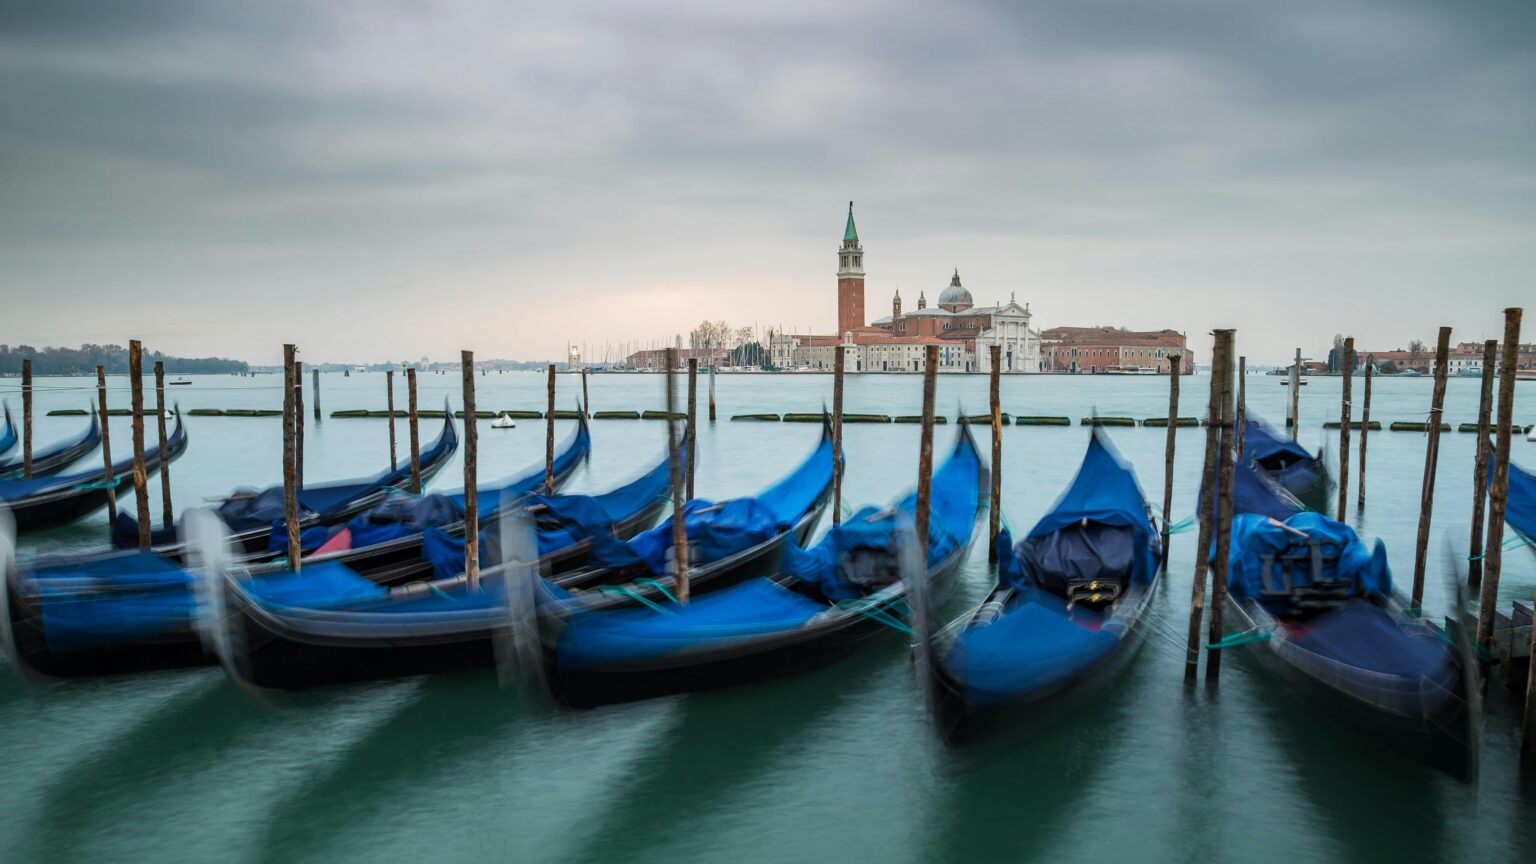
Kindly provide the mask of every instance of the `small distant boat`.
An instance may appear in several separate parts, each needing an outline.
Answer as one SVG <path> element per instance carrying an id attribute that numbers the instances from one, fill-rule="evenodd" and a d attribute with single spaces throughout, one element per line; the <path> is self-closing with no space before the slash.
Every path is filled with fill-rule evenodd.
<path id="1" fill-rule="evenodd" d="M 181 377 L 168 382 L 169 386 L 187 386 L 193 383 L 189 378 Z"/>
<path id="2" fill-rule="evenodd" d="M 1483 373 L 1481 367 L 1462 367 L 1456 371 L 1455 377 L 1474 378 L 1481 378 Z"/>
<path id="3" fill-rule="evenodd" d="M 516 422 L 504 411 L 490 423 L 491 428 L 504 429 L 516 428 Z"/>
<path id="4" fill-rule="evenodd" d="M 1422 373 L 1413 369 L 1408 369 L 1397 373 L 1395 377 L 1407 377 L 1411 378 L 1422 377 Z"/>
<path id="5" fill-rule="evenodd" d="M 1298 380 L 1299 386 L 1306 386 L 1310 383 L 1307 378 L 1303 377 Z M 1280 382 L 1284 386 L 1290 386 L 1290 380 L 1284 380 Z"/>

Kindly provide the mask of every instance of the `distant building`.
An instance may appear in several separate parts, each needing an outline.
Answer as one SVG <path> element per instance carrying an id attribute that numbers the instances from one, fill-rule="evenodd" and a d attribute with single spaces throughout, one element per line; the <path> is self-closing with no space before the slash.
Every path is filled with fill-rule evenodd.
<path id="1" fill-rule="evenodd" d="M 1137 373 L 1168 373 L 1169 357 L 1174 354 L 1182 355 L 1181 372 L 1192 375 L 1195 365 L 1195 356 L 1187 347 L 1184 334 L 1174 330 L 1132 331 L 1109 327 L 1057 327 L 1044 330 L 1040 335 L 1042 362 L 1046 371 L 1076 373 L 1132 372 Z"/>
<path id="2" fill-rule="evenodd" d="M 1432 375 L 1435 371 L 1435 350 L 1427 347 L 1419 350 L 1397 350 L 1367 352 L 1357 351 L 1359 365 L 1362 369 L 1367 357 L 1373 358 L 1377 369 L 1390 373 L 1413 370 L 1425 375 Z M 1448 375 L 1481 375 L 1483 367 L 1484 344 L 1476 342 L 1461 342 L 1450 348 L 1447 361 Z M 1517 349 L 1517 369 L 1536 369 L 1536 344 L 1520 344 Z"/>
<path id="3" fill-rule="evenodd" d="M 678 357 L 679 367 L 686 366 L 688 359 L 697 358 L 700 366 L 729 365 L 729 348 L 689 348 L 687 349 L 675 349 Z M 651 370 L 665 370 L 667 349 L 648 349 L 635 352 L 627 356 L 625 364 L 634 369 Z"/>

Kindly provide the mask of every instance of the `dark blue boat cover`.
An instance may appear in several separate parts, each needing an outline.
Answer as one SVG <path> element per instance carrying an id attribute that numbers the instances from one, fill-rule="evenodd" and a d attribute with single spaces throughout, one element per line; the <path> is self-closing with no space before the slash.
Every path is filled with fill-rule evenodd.
<path id="1" fill-rule="evenodd" d="M 916 496 L 914 491 L 901 498 L 892 509 L 865 507 L 825 533 L 817 544 L 806 550 L 786 537 L 782 571 L 814 586 L 829 600 L 851 599 L 862 596 L 874 585 L 859 585 L 863 580 L 854 575 L 861 552 L 888 553 L 899 514 L 915 514 Z M 930 498 L 928 565 L 933 566 L 970 541 L 978 505 L 980 477 L 980 457 L 970 436 L 961 434 L 949 458 L 933 475 Z"/>
<path id="2" fill-rule="evenodd" d="M 1530 541 L 1536 542 L 1536 475 L 1512 462 L 1509 465 L 1506 523 Z"/>
<path id="3" fill-rule="evenodd" d="M 331 608 L 352 605 L 360 601 L 376 600 L 388 596 L 388 590 L 361 576 L 339 561 L 304 565 L 299 571 L 282 571 L 246 580 L 243 584 L 246 593 L 271 606 L 295 606 L 309 608 Z"/>
<path id="4" fill-rule="evenodd" d="M 0 501 L 20 502 L 27 498 L 77 487 L 87 487 L 104 482 L 106 474 L 104 467 L 98 466 L 81 472 L 26 479 L 0 480 Z M 176 426 L 168 441 L 173 458 L 184 449 L 186 442 L 186 433 L 179 416 Z M 122 485 L 132 473 L 133 460 L 131 456 L 113 465 L 114 486 Z M 152 470 L 158 470 L 159 450 L 158 444 L 145 450 L 145 460 Z"/>
<path id="5" fill-rule="evenodd" d="M 1247 513 L 1264 516 L 1283 521 L 1292 515 L 1305 509 L 1294 497 L 1284 492 L 1277 482 L 1246 464 L 1237 463 L 1233 465 L 1233 514 Z M 1203 507 L 1209 499 L 1213 518 L 1215 517 L 1215 501 L 1207 498 L 1202 487 L 1200 501 Z"/>
<path id="6" fill-rule="evenodd" d="M 1244 438 L 1245 453 L 1241 463 L 1256 468 L 1260 474 L 1302 501 L 1314 507 L 1322 507 L 1326 502 L 1318 500 L 1319 496 L 1326 498 L 1326 491 L 1331 483 L 1324 465 L 1320 459 L 1296 442 L 1275 433 L 1260 421 L 1249 417 Z M 1234 488 L 1241 495 L 1242 480 Z"/>
<path id="7" fill-rule="evenodd" d="M 1385 546 L 1379 539 L 1373 548 L 1367 548 L 1352 528 L 1318 513 L 1308 511 L 1290 516 L 1284 524 L 1322 543 L 1323 577 L 1328 582 L 1350 582 L 1356 595 L 1384 599 L 1390 595 L 1392 584 Z M 1290 547 L 1293 541 L 1306 542 L 1266 517 L 1249 514 L 1240 514 L 1233 517 L 1228 588 L 1234 599 L 1266 599 L 1263 581 L 1263 556 L 1306 554 L 1306 546 Z M 1291 587 L 1302 587 L 1312 584 L 1311 566 L 1305 560 L 1286 568 Z M 1271 569 L 1271 585 L 1281 586 L 1281 563 L 1277 560 Z M 1277 593 L 1269 598 L 1284 603 Z"/>
<path id="8" fill-rule="evenodd" d="M 34 464 L 52 461 L 69 451 L 91 451 L 100 443 L 101 434 L 96 412 L 93 407 L 87 429 L 79 435 L 33 453 Z M 20 472 L 24 466 L 24 459 L 20 455 L 9 459 L 0 458 L 0 475 Z M 59 465 L 50 473 L 56 473 L 69 465 L 68 461 Z M 4 453 L 4 448 L 0 446 L 0 454 Z"/>
<path id="9" fill-rule="evenodd" d="M 833 460 L 831 440 L 825 434 L 816 449 L 795 471 L 756 497 L 732 499 L 719 503 L 697 498 L 686 502 L 683 511 L 689 545 L 689 566 L 700 566 L 721 560 L 772 538 L 790 529 L 823 495 L 831 481 Z M 655 574 L 664 574 L 672 542 L 672 516 L 655 528 L 623 543 L 600 535 L 594 537 L 593 562 L 604 567 L 622 567 L 642 564 Z"/>
<path id="10" fill-rule="evenodd" d="M 191 629 L 194 604 L 190 590 L 192 575 L 174 562 L 153 553 L 135 552 L 84 560 L 41 561 L 28 572 L 38 593 L 44 638 L 52 651 L 64 652 L 112 646 Z"/>
<path id="11" fill-rule="evenodd" d="M 1027 696 L 1045 694 L 1064 687 L 1112 653 L 1121 641 L 1114 635 L 1099 628 L 1104 618 L 1097 612 L 1080 606 L 1068 611 L 1065 600 L 1041 589 L 1027 589 L 1002 615 L 986 626 L 970 626 L 959 634 L 941 661 L 947 672 L 963 686 L 963 699 L 966 712 L 981 710 Z"/>
<path id="12" fill-rule="evenodd" d="M 1401 620 L 1387 609 L 1363 599 L 1354 599 L 1313 619 L 1290 637 L 1293 644 L 1334 661 L 1385 677 L 1375 681 L 1376 686 L 1410 694 L 1423 692 L 1427 695 L 1455 693 L 1459 676 L 1450 647 L 1442 643 L 1421 622 Z"/>
<path id="13" fill-rule="evenodd" d="M 1300 461 L 1309 462 L 1316 461 L 1316 457 L 1304 447 L 1284 436 L 1277 435 L 1264 424 L 1253 417 L 1248 417 L 1244 437 L 1244 463 L 1257 462 L 1268 467 L 1276 467 L 1280 464 Z"/>

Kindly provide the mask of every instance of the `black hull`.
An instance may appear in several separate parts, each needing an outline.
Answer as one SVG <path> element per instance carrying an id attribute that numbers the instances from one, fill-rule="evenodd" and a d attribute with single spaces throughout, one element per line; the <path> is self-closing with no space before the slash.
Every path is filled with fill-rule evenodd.
<path id="1" fill-rule="evenodd" d="M 9 507 L 13 516 L 18 534 L 70 524 L 105 507 L 108 502 L 108 489 L 70 487 L 10 502 L 0 502 Z M 169 452 L 163 455 L 157 450 L 145 455 L 146 479 L 155 476 L 163 464 L 174 460 L 184 453 L 188 444 L 188 439 L 178 418 L 177 430 L 168 442 Z M 119 482 L 117 489 L 132 490 L 131 478 L 120 472 L 116 476 Z M 100 477 L 93 478 L 93 482 L 104 480 L 104 469 Z"/>
<path id="2" fill-rule="evenodd" d="M 32 468 L 33 477 L 49 476 L 60 472 L 96 449 L 100 443 L 100 431 L 93 412 L 91 426 L 86 434 L 75 441 L 56 449 L 39 454 L 34 454 Z M 13 477 L 21 477 L 22 466 L 19 459 L 0 467 L 0 474 Z"/>

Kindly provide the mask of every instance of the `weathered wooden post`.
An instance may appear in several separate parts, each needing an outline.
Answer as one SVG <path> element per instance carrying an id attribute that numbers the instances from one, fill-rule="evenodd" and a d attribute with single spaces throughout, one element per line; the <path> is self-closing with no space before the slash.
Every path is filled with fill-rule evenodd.
<path id="1" fill-rule="evenodd" d="M 1235 430 L 1235 444 L 1233 448 L 1234 456 L 1239 462 L 1243 461 L 1246 427 L 1246 355 L 1238 357 L 1238 375 Z"/>
<path id="2" fill-rule="evenodd" d="M 172 502 L 169 461 L 166 457 L 168 450 L 168 436 L 165 415 L 167 411 L 163 361 L 156 361 L 154 368 L 156 391 L 158 445 L 160 456 L 160 474 L 163 510 L 162 515 L 162 526 L 168 529 L 174 525 L 174 514 Z"/>
<path id="3" fill-rule="evenodd" d="M 1293 441 L 1297 440 L 1299 428 L 1299 399 L 1302 357 L 1300 348 L 1297 348 L 1290 378 L 1290 397 L 1289 406 L 1291 421 L 1290 425 L 1291 429 L 1290 436 Z"/>
<path id="4" fill-rule="evenodd" d="M 1343 379 L 1342 384 L 1339 456 L 1338 503 L 1335 517 L 1341 521 L 1345 518 L 1348 498 L 1349 476 L 1350 443 L 1352 420 L 1352 383 L 1354 360 L 1353 337 L 1346 337 L 1343 350 L 1343 355 L 1339 360 L 1342 370 Z"/>
<path id="5" fill-rule="evenodd" d="M 1490 482 L 1483 579 L 1479 608 L 1478 643 L 1486 651 L 1492 651 L 1492 632 L 1502 565 L 1502 547 L 1508 495 L 1508 475 L 1513 418 L 1513 404 L 1522 312 L 1522 308 L 1513 307 L 1505 309 L 1505 329 L 1499 373 L 1499 402 L 1493 473 Z"/>
<path id="6" fill-rule="evenodd" d="M 554 491 L 553 487 L 554 479 L 554 416 L 556 401 L 556 364 L 547 364 L 547 406 L 545 414 L 546 420 L 546 436 L 545 447 L 546 465 L 544 489 L 546 495 L 552 495 Z"/>
<path id="7" fill-rule="evenodd" d="M 313 415 L 318 424 L 322 419 L 322 410 L 320 392 L 320 371 L 317 366 L 311 370 L 312 378 L 313 402 Z"/>
<path id="8" fill-rule="evenodd" d="M 476 413 L 473 351 L 463 350 L 461 354 L 462 385 L 465 419 L 464 432 L 465 553 L 464 564 L 467 583 L 471 590 L 478 589 L 479 575 L 478 546 L 477 453 L 477 420 Z"/>
<path id="9" fill-rule="evenodd" d="M 1211 612 L 1209 624 L 1209 644 L 1219 644 L 1223 637 L 1225 604 L 1230 557 L 1230 539 L 1233 514 L 1233 496 L 1232 491 L 1235 462 L 1231 449 L 1234 421 L 1232 381 L 1234 330 L 1216 330 L 1216 356 L 1220 357 L 1219 382 L 1213 385 L 1219 387 L 1221 444 L 1218 450 L 1218 491 L 1215 532 L 1215 561 L 1212 567 Z M 1221 649 L 1208 649 L 1206 679 L 1209 686 L 1218 682 L 1221 662 Z M 1202 546 L 1199 551 L 1203 554 L 1208 547 Z"/>
<path id="10" fill-rule="evenodd" d="M 1205 452 L 1197 516 L 1199 526 L 1187 637 L 1185 680 L 1188 685 L 1194 683 L 1197 673 L 1202 618 L 1206 599 L 1206 581 L 1213 528 L 1216 520 L 1213 512 L 1219 508 L 1216 501 L 1221 445 L 1221 385 L 1219 377 L 1220 334 L 1227 331 L 1216 331 L 1217 343 L 1213 350 L 1211 363 L 1212 373 L 1207 409 Z"/>
<path id="11" fill-rule="evenodd" d="M 422 491 L 420 460 L 417 389 L 416 382 L 416 369 L 412 367 L 407 369 L 408 425 L 408 433 L 410 449 L 411 491 L 419 495 Z"/>
<path id="12" fill-rule="evenodd" d="M 1002 416 L 1000 400 L 1001 346 L 994 344 L 989 346 L 990 374 L 989 391 L 992 446 L 990 488 L 989 535 L 989 562 L 997 562 L 996 540 L 1000 532 L 1000 507 L 1002 442 Z"/>
<path id="13" fill-rule="evenodd" d="M 297 493 L 299 484 L 297 462 L 296 428 L 298 415 L 296 391 L 298 384 L 296 354 L 296 345 L 284 344 L 283 463 L 284 514 L 287 535 L 288 565 L 290 570 L 299 571 L 302 556 Z"/>
<path id="14" fill-rule="evenodd" d="M 1182 362 L 1182 356 L 1176 353 L 1168 355 L 1170 382 L 1169 408 L 1165 447 L 1165 478 L 1162 515 L 1162 537 L 1164 561 L 1168 560 L 1168 546 L 1171 542 L 1171 521 L 1179 398 L 1180 379 Z"/>
<path id="15" fill-rule="evenodd" d="M 685 431 L 686 457 L 686 497 L 691 500 L 694 496 L 694 479 L 696 460 L 697 395 L 696 390 L 698 362 L 697 357 L 689 357 L 687 361 L 687 415 Z"/>
<path id="16" fill-rule="evenodd" d="M 668 347 L 665 351 L 666 370 L 663 377 L 665 390 L 667 444 L 669 456 L 673 505 L 672 524 L 676 596 L 681 604 L 689 601 L 688 556 L 685 510 L 684 467 L 676 419 L 676 396 L 674 380 L 678 358 L 677 349 Z"/>
<path id="17" fill-rule="evenodd" d="M 833 477 L 833 526 L 841 524 L 841 498 L 843 450 L 842 446 L 843 420 L 843 401 L 845 346 L 839 345 L 834 348 L 834 377 L 832 423 L 834 470 Z M 713 413 L 713 376 L 711 376 L 711 393 L 710 406 Z"/>
<path id="18" fill-rule="evenodd" d="M 304 485 L 305 474 L 304 443 L 304 421 L 303 366 L 302 361 L 295 361 L 294 384 L 295 412 L 294 417 L 297 483 L 301 490 Z"/>
<path id="19" fill-rule="evenodd" d="M 1484 547 L 1484 523 L 1487 493 L 1489 450 L 1488 444 L 1494 387 L 1498 364 L 1498 340 L 1487 340 L 1485 344 L 1477 431 L 1476 462 L 1474 469 L 1474 497 L 1472 515 L 1468 576 L 1468 591 L 1478 591 L 1482 582 Z"/>
<path id="20" fill-rule="evenodd" d="M 32 478 L 32 430 L 33 392 L 31 358 L 23 358 L 21 367 L 23 412 L 23 477 L 28 479 Z"/>
<path id="21" fill-rule="evenodd" d="M 708 416 L 711 423 L 716 422 L 716 376 L 717 364 L 713 358 L 708 370 Z"/>
<path id="22" fill-rule="evenodd" d="M 938 363 L 938 345 L 926 345 L 925 351 L 923 390 L 923 402 L 918 473 L 915 508 L 915 530 L 918 550 L 921 550 L 924 574 L 927 570 L 933 443 L 933 432 L 935 419 L 935 382 Z"/>
<path id="23" fill-rule="evenodd" d="M 394 370 L 386 370 L 388 430 L 390 462 L 392 472 L 397 469 L 396 438 L 393 381 Z"/>
<path id="24" fill-rule="evenodd" d="M 1414 572 L 1410 605 L 1413 610 L 1419 610 L 1422 600 L 1432 519 L 1433 503 L 1444 400 L 1447 382 L 1451 327 L 1440 327 L 1436 351 L 1432 403 L 1428 419 L 1428 435 L 1424 471 L 1421 490 L 1421 500 Z"/>
<path id="25" fill-rule="evenodd" d="M 139 340 L 131 340 L 129 344 L 129 371 L 131 383 L 131 393 L 133 456 L 133 480 L 135 484 L 136 514 L 138 521 L 139 549 L 146 552 L 151 546 L 150 510 L 147 483 L 143 418 L 142 348 Z"/>
<path id="26" fill-rule="evenodd" d="M 98 412 L 100 423 L 102 452 L 104 467 L 104 482 L 108 485 L 107 494 L 109 524 L 115 522 L 117 513 L 115 479 L 111 454 L 109 418 L 105 371 L 104 365 L 98 365 L 96 369 L 98 396 Z"/>
<path id="27" fill-rule="evenodd" d="M 582 400 L 582 408 L 586 417 L 590 419 L 592 415 L 588 392 L 588 369 L 584 367 L 581 370 Z"/>
<path id="28" fill-rule="evenodd" d="M 1364 373 L 1364 384 L 1361 429 L 1359 452 L 1359 478 L 1357 494 L 1357 507 L 1363 508 L 1365 502 L 1366 488 L 1367 447 L 1370 426 L 1370 409 L 1372 393 L 1372 383 L 1374 368 L 1374 355 L 1368 355 Z"/>

